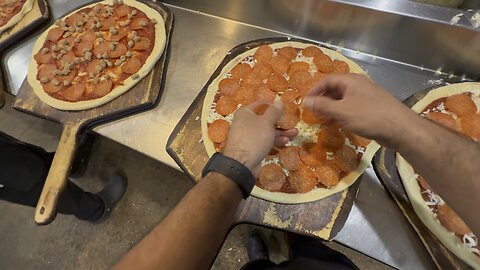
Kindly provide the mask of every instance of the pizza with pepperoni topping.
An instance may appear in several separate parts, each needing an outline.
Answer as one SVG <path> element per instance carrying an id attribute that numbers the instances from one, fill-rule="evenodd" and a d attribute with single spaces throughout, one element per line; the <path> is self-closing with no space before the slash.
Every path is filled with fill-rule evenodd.
<path id="1" fill-rule="evenodd" d="M 12 27 L 20 21 L 25 15 L 27 13 L 32 9 L 34 0 L 0 0 L 0 34 L 6 30 Z"/>

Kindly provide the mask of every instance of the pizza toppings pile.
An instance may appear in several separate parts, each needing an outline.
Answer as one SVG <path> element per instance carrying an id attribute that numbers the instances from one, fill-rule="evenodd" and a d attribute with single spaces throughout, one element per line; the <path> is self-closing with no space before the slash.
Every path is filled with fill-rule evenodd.
<path id="1" fill-rule="evenodd" d="M 124 4 L 122 0 L 114 0 L 112 5 L 99 3 L 94 6 L 81 9 L 61 20 L 57 20 L 54 27 L 49 30 L 42 47 L 34 56 L 38 71 L 36 77 L 41 84 L 45 92 L 52 97 L 64 101 L 75 102 L 100 98 L 106 95 L 118 86 L 122 85 L 127 78 L 135 79 L 139 78 L 138 72 L 146 62 L 153 49 L 155 40 L 155 19 L 148 18 L 146 14 L 137 8 Z"/>
<path id="2" fill-rule="evenodd" d="M 0 3 L 0 28 L 8 23 L 12 17 L 16 15 L 21 11 L 24 4 L 25 4 L 26 0 L 1 0 Z"/>
<path id="3" fill-rule="evenodd" d="M 478 142 L 480 139 L 480 93 L 467 92 L 453 95 L 435 100 L 422 111 L 421 115 L 469 137 L 473 140 Z M 417 175 L 417 180 L 421 190 L 422 196 L 426 204 L 435 216 L 442 226 L 460 238 L 464 245 L 477 255 L 480 256 L 480 246 L 478 242 L 478 238 L 472 233 L 472 231 L 464 222 L 432 189 L 422 176 Z"/>
<path id="4" fill-rule="evenodd" d="M 348 73 L 351 69 L 347 62 L 337 59 L 333 59 L 317 46 L 309 46 L 302 49 L 286 46 L 274 49 L 267 45 L 261 45 L 253 55 L 248 56 L 230 70 L 218 84 L 218 89 L 209 112 L 208 127 L 208 137 L 214 143 L 216 151 L 222 151 L 228 137 L 228 133 L 233 114 L 239 107 L 261 100 L 282 100 L 284 107 L 284 113 L 276 124 L 278 128 L 285 129 L 298 128 L 299 134 L 283 148 L 272 150 L 270 154 L 262 163 L 262 168 L 256 186 L 268 191 L 288 193 L 305 193 L 317 188 L 333 188 L 347 175 L 356 169 L 365 150 L 370 141 L 342 129 L 335 123 L 323 116 L 316 114 L 302 107 L 302 100 L 311 88 L 329 73 Z M 256 110 L 256 114 L 262 114 L 266 107 L 261 106 Z"/>

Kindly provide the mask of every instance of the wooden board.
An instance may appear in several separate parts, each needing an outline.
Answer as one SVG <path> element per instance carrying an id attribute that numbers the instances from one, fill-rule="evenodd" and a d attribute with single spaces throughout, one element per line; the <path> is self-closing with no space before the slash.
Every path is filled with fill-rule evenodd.
<path id="1" fill-rule="evenodd" d="M 393 198 L 408 221 L 415 231 L 427 250 L 438 269 L 446 270 L 455 269 L 473 269 L 448 250 L 430 231 L 418 217 L 415 212 L 409 200 L 400 177 L 397 170 L 396 163 L 396 151 L 382 147 L 375 156 L 372 163 L 377 176 L 385 188 Z M 404 101 L 407 106 L 411 107 L 427 94 L 431 90 L 444 85 L 438 85 L 419 92 Z"/>
<path id="2" fill-rule="evenodd" d="M 84 131 L 100 124 L 153 108 L 158 102 L 163 91 L 166 69 L 169 57 L 169 46 L 173 24 L 173 15 L 169 9 L 161 3 L 144 0 L 140 1 L 159 12 L 165 21 L 166 35 L 166 41 L 164 53 L 150 73 L 131 89 L 114 100 L 99 107 L 82 111 L 63 111 L 52 108 L 38 99 L 26 79 L 21 86 L 14 104 L 15 109 L 49 120 L 61 123 L 64 129 L 49 173 L 36 210 L 35 221 L 39 224 L 48 224 L 54 219 L 58 197 L 61 192 L 68 177 L 69 169 L 78 144 L 78 139 Z"/>
<path id="3" fill-rule="evenodd" d="M 251 223 L 329 240 L 336 236 L 345 223 L 358 191 L 361 178 L 348 189 L 344 191 L 314 202 L 290 205 L 269 202 L 252 196 L 245 201 L 237 214 L 237 223 Z M 206 84 L 173 131 L 167 143 L 167 151 L 187 175 L 193 180 L 199 182 L 201 171 L 207 162 L 208 158 L 202 139 L 201 128 L 201 114 L 203 101 L 209 86 L 220 73 L 224 66 L 235 57 L 251 48 L 270 43 L 287 41 L 287 38 L 271 38 L 247 42 L 236 47 L 229 52 Z M 290 39 L 294 41 L 310 43 L 304 40 Z"/>

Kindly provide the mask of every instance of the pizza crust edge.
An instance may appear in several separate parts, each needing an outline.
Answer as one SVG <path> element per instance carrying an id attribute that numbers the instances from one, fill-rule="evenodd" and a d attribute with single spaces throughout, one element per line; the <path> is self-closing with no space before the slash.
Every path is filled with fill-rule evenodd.
<path id="1" fill-rule="evenodd" d="M 397 152 L 396 159 L 397 169 L 406 191 L 408 197 L 415 212 L 420 219 L 435 236 L 453 253 L 468 264 L 474 268 L 480 268 L 480 257 L 476 255 L 463 246 L 460 238 L 449 231 L 438 221 L 424 201 L 421 195 L 421 190 L 417 180 L 413 167 Z M 475 89 L 480 91 L 480 83 L 467 82 L 465 83 L 453 84 L 438 88 L 431 91 L 423 98 L 416 103 L 412 108 L 415 112 L 419 113 L 432 102 L 440 98 L 468 91 Z"/>
<path id="2" fill-rule="evenodd" d="M 35 0 L 26 0 L 26 1 L 23 5 L 21 10 L 11 18 L 10 19 L 5 25 L 1 26 L 0 27 L 0 35 L 6 30 L 16 25 L 28 12 L 32 10 L 34 1 L 37 1 Z"/>
<path id="3" fill-rule="evenodd" d="M 253 196 L 272 202 L 288 204 L 296 204 L 310 202 L 322 199 L 329 196 L 343 191 L 353 184 L 370 165 L 374 155 L 380 147 L 375 141 L 371 141 L 362 157 L 356 170 L 348 174 L 347 177 L 343 178 L 338 185 L 330 189 L 322 188 L 317 188 L 306 193 L 287 194 L 287 193 L 273 192 L 254 186 L 252 193 Z M 212 81 L 207 90 L 202 109 L 201 121 L 202 137 L 208 156 L 212 156 L 215 152 L 214 144 L 208 137 L 208 128 L 207 123 L 209 116 L 209 108 L 213 102 L 219 81 L 237 64 L 241 62 L 246 56 L 253 55 L 257 48 L 257 46 L 237 56 L 228 63 L 222 70 L 219 76 Z M 352 73 L 367 74 L 358 64 L 337 52 L 320 46 L 321 50 L 332 58 L 341 60 L 347 62 Z M 274 49 L 286 46 L 291 46 L 297 48 L 304 48 L 310 46 L 315 46 L 315 44 L 292 41 L 282 42 L 267 44 Z"/>
<path id="4" fill-rule="evenodd" d="M 34 92 L 40 100 L 52 107 L 60 110 L 73 111 L 85 110 L 101 106 L 111 101 L 131 89 L 147 75 L 152 70 L 156 63 L 162 56 L 165 48 L 166 36 L 165 23 L 162 16 L 155 10 L 140 2 L 129 0 L 124 0 L 125 4 L 135 7 L 145 13 L 149 19 L 154 19 L 158 22 L 155 25 L 155 38 L 154 47 L 142 68 L 136 73 L 140 76 L 134 80 L 131 75 L 123 81 L 123 85 L 115 87 L 110 93 L 100 98 L 89 100 L 74 102 L 63 101 L 52 97 L 45 92 L 41 84 L 37 79 L 38 67 L 36 62 L 34 56 L 40 49 L 43 45 L 49 30 L 56 27 L 54 24 L 44 31 L 34 44 L 31 57 L 28 68 L 27 79 Z M 106 1 L 97 2 L 77 9 L 62 18 L 67 17 L 81 9 L 94 6 L 98 4 L 113 4 L 113 0 L 104 0 Z"/>

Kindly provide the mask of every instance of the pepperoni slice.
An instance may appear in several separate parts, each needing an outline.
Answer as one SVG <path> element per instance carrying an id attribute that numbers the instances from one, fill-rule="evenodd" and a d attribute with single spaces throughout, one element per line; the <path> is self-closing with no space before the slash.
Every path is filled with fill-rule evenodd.
<path id="1" fill-rule="evenodd" d="M 298 86 L 297 89 L 300 93 L 302 97 L 305 97 L 315 85 L 315 82 L 313 80 L 309 80 L 304 84 Z"/>
<path id="2" fill-rule="evenodd" d="M 229 78 L 225 78 L 220 81 L 218 86 L 219 90 L 220 93 L 225 96 L 234 96 L 236 92 L 240 87 L 240 85 L 236 79 Z"/>
<path id="3" fill-rule="evenodd" d="M 142 67 L 142 63 L 141 62 L 138 58 L 134 57 L 132 57 L 126 61 L 121 67 L 122 72 L 129 74 L 133 74 L 137 72 Z"/>
<path id="4" fill-rule="evenodd" d="M 51 81 L 47 83 L 42 85 L 43 89 L 46 93 L 55 93 L 61 91 L 63 88 L 63 84 L 54 85 Z"/>
<path id="5" fill-rule="evenodd" d="M 460 117 L 460 122 L 461 128 L 464 134 L 465 134 L 471 138 L 478 141 L 480 140 L 480 114 L 478 113 L 474 113 L 470 114 L 467 114 Z"/>
<path id="6" fill-rule="evenodd" d="M 281 97 L 282 102 L 289 102 L 298 101 L 298 100 L 301 96 L 300 92 L 298 90 L 294 89 L 287 89 L 281 96 Z"/>
<path id="7" fill-rule="evenodd" d="M 127 51 L 127 47 L 122 43 L 118 43 L 113 50 L 109 52 L 109 56 L 113 58 L 118 58 L 122 56 L 123 55 L 125 55 Z"/>
<path id="8" fill-rule="evenodd" d="M 82 96 L 85 91 L 85 85 L 82 83 L 76 83 L 62 91 L 61 93 L 64 98 L 69 101 L 74 102 L 79 100 Z"/>
<path id="9" fill-rule="evenodd" d="M 261 169 L 259 176 L 259 181 L 262 186 L 263 187 L 268 190 L 272 191 L 276 191 L 280 190 L 285 183 L 286 179 L 286 178 L 285 174 L 283 170 L 279 165 L 275 164 L 265 164 Z"/>
<path id="10" fill-rule="evenodd" d="M 258 75 L 252 72 L 249 72 L 242 80 L 242 85 L 258 86 L 258 85 L 262 83 L 262 78 L 261 80 L 259 76 L 258 78 Z"/>
<path id="11" fill-rule="evenodd" d="M 108 30 L 112 27 L 115 27 L 116 25 L 116 19 L 112 17 L 109 17 L 105 18 L 100 21 L 101 25 L 100 29 L 103 30 Z M 132 22 L 133 24 L 133 21 Z"/>
<path id="12" fill-rule="evenodd" d="M 298 71 L 303 70 L 308 72 L 310 68 L 310 65 L 306 62 L 301 61 L 297 62 L 291 63 L 288 71 L 289 76 L 291 76 Z"/>
<path id="13" fill-rule="evenodd" d="M 107 54 L 111 51 L 110 50 L 111 43 L 106 41 L 104 41 L 95 45 L 93 49 L 93 54 L 96 55 L 100 55 Z"/>
<path id="14" fill-rule="evenodd" d="M 319 182 L 328 188 L 331 188 L 337 185 L 340 181 L 340 171 L 335 165 L 326 163 L 324 163 L 317 166 L 316 165 L 314 172 L 317 177 L 318 182 Z"/>
<path id="15" fill-rule="evenodd" d="M 300 158 L 303 162 L 304 163 L 309 166 L 316 166 L 321 164 L 326 158 L 326 151 L 324 148 L 317 144 L 313 143 L 306 143 L 304 144 L 303 144 L 299 151 L 299 156 Z"/>
<path id="16" fill-rule="evenodd" d="M 349 73 L 350 69 L 349 65 L 345 61 L 339 60 L 334 60 L 332 64 L 333 66 L 333 72 L 336 73 Z"/>
<path id="17" fill-rule="evenodd" d="M 74 63 L 75 59 L 75 54 L 71 51 L 70 51 L 61 57 L 57 63 L 57 65 L 59 69 L 63 69 L 70 64 Z"/>
<path id="18" fill-rule="evenodd" d="M 61 75 L 55 76 L 55 80 L 56 79 L 62 83 L 65 81 L 69 82 L 67 83 L 72 83 L 78 73 L 79 72 L 75 69 L 73 69 L 66 75 Z"/>
<path id="19" fill-rule="evenodd" d="M 287 90 L 288 88 L 288 83 L 284 76 L 277 73 L 273 73 L 267 80 L 267 85 L 272 91 L 279 92 L 283 92 Z"/>
<path id="20" fill-rule="evenodd" d="M 294 48 L 290 46 L 286 46 L 277 50 L 277 55 L 280 55 L 286 58 L 290 61 L 296 58 L 297 54 L 297 49 Z"/>
<path id="21" fill-rule="evenodd" d="M 344 135 L 338 128 L 334 127 L 326 127 L 319 130 L 318 136 L 317 143 L 330 150 L 336 150 L 340 148 L 344 145 L 345 141 L 345 137 Z"/>
<path id="22" fill-rule="evenodd" d="M 128 31 L 124 28 L 119 28 L 115 34 L 111 34 L 108 39 L 111 41 L 117 41 L 117 42 L 124 38 L 128 35 Z"/>
<path id="23" fill-rule="evenodd" d="M 102 97 L 110 93 L 113 87 L 113 82 L 110 80 L 103 80 L 97 84 L 93 85 L 93 90 L 92 95 L 97 98 Z"/>
<path id="24" fill-rule="evenodd" d="M 270 89 L 267 85 L 263 84 L 261 84 L 261 85 L 257 87 L 256 91 L 254 92 L 255 100 L 266 100 L 271 101 L 275 100 L 276 96 L 276 93 L 270 90 Z"/>
<path id="25" fill-rule="evenodd" d="M 302 168 L 296 171 L 290 173 L 290 174 L 287 179 L 287 180 L 294 191 L 298 193 L 305 193 L 310 191 L 316 187 L 317 183 L 317 177 L 313 171 L 304 165 Z"/>
<path id="26" fill-rule="evenodd" d="M 426 117 L 432 120 L 449 128 L 454 130 L 458 130 L 458 127 L 456 121 L 451 115 L 439 112 L 433 112 L 433 111 L 426 114 Z"/>
<path id="27" fill-rule="evenodd" d="M 361 147 L 366 147 L 372 141 L 368 139 L 360 136 L 348 131 L 344 131 L 345 136 L 346 136 L 353 145 Z"/>
<path id="28" fill-rule="evenodd" d="M 286 129 L 294 128 L 296 125 L 300 120 L 300 110 L 297 104 L 296 104 L 292 102 L 287 102 L 283 101 L 284 108 L 283 113 L 279 120 L 278 120 L 276 124 L 279 128 Z"/>
<path id="29" fill-rule="evenodd" d="M 243 85 L 235 92 L 234 97 L 235 99 L 239 104 L 246 105 L 253 103 L 255 100 L 255 89 L 253 86 Z"/>
<path id="30" fill-rule="evenodd" d="M 290 60 L 280 55 L 273 56 L 269 63 L 274 73 L 282 74 L 286 73 L 289 69 L 290 65 Z"/>
<path id="31" fill-rule="evenodd" d="M 421 176 L 418 176 L 417 181 L 418 179 L 419 184 L 423 189 L 433 191 L 433 190 L 426 180 Z"/>
<path id="32" fill-rule="evenodd" d="M 465 94 L 458 94 L 447 97 L 444 103 L 447 110 L 454 113 L 458 116 L 460 117 L 463 115 L 471 113 L 475 113 L 477 110 L 477 108 L 475 104 L 469 95 Z"/>
<path id="33" fill-rule="evenodd" d="M 299 154 L 300 148 L 295 146 L 287 146 L 283 148 L 281 148 L 279 154 L 279 158 L 281 166 L 287 170 L 291 171 L 295 171 L 298 170 L 304 166 L 301 159 L 300 160 Z"/>
<path id="34" fill-rule="evenodd" d="M 327 74 L 317 71 L 316 71 L 313 76 L 312 80 L 315 84 L 316 83 L 325 78 Z"/>
<path id="35" fill-rule="evenodd" d="M 218 119 L 214 121 L 208 126 L 208 135 L 209 137 L 213 142 L 220 143 L 224 142 L 227 138 L 229 129 L 230 127 L 230 123 L 222 119 Z"/>
<path id="36" fill-rule="evenodd" d="M 52 58 L 52 54 L 53 53 L 49 52 L 45 54 L 42 53 L 41 50 L 36 54 L 35 53 L 34 58 L 38 64 L 44 64 L 49 63 Z"/>
<path id="37" fill-rule="evenodd" d="M 120 18 L 127 16 L 131 11 L 129 6 L 122 4 L 123 5 L 119 5 L 114 8 L 114 13 L 115 17 Z"/>
<path id="38" fill-rule="evenodd" d="M 244 78 L 247 74 L 251 72 L 252 69 L 250 65 L 245 63 L 239 63 L 241 64 L 237 64 L 230 72 L 233 78 L 239 80 Z"/>
<path id="39" fill-rule="evenodd" d="M 327 73 L 331 73 L 334 69 L 333 62 L 329 56 L 324 54 L 320 55 L 316 55 L 313 60 L 314 63 L 317 68 L 320 72 Z"/>
<path id="40" fill-rule="evenodd" d="M 87 50 L 89 51 L 92 50 L 93 46 L 93 42 L 89 41 L 82 41 L 74 47 L 75 55 L 79 57 L 85 56 L 84 55 Z"/>
<path id="41" fill-rule="evenodd" d="M 95 31 L 89 28 L 89 29 L 86 30 L 84 34 L 80 36 L 81 41 L 84 42 L 92 42 L 92 43 L 96 40 L 96 36 Z"/>
<path id="42" fill-rule="evenodd" d="M 93 60 L 87 64 L 85 71 L 88 73 L 90 73 L 94 74 L 98 73 L 97 68 L 98 65 L 100 65 L 100 61 L 99 59 L 95 59 Z"/>
<path id="43" fill-rule="evenodd" d="M 63 35 L 65 31 L 58 27 L 57 27 L 50 29 L 47 35 L 47 39 L 53 42 L 57 42 Z"/>
<path id="44" fill-rule="evenodd" d="M 256 50 L 253 56 L 254 59 L 259 63 L 263 62 L 264 63 L 268 63 L 272 57 L 273 56 L 273 52 L 271 47 L 267 45 L 262 45 Z"/>
<path id="45" fill-rule="evenodd" d="M 334 157 L 334 161 L 337 167 L 341 170 L 345 172 L 349 172 L 354 171 L 357 167 L 359 162 L 355 150 L 345 145 L 335 152 Z"/>
<path id="46" fill-rule="evenodd" d="M 54 78 L 54 71 L 58 69 L 57 68 L 54 64 L 45 64 L 40 67 L 37 74 L 37 79 L 46 78 L 50 80 L 50 79 Z"/>
<path id="47" fill-rule="evenodd" d="M 133 19 L 130 25 L 130 28 L 134 30 L 138 30 L 142 29 L 146 27 L 149 21 L 148 22 L 148 18 L 142 17 L 137 18 Z"/>
<path id="48" fill-rule="evenodd" d="M 140 39 L 137 43 L 136 41 L 132 49 L 134 50 L 143 51 L 148 50 L 151 46 L 151 42 L 149 38 L 145 37 L 140 37 Z"/>
<path id="49" fill-rule="evenodd" d="M 106 12 L 106 8 L 105 5 L 104 5 L 100 3 L 96 4 L 93 8 L 93 11 L 97 13 L 104 13 Z"/>
<path id="50" fill-rule="evenodd" d="M 82 21 L 83 21 L 84 18 L 83 17 L 79 12 L 75 13 L 66 18 L 66 20 L 65 21 L 67 26 L 75 26 L 77 22 Z"/>
<path id="51" fill-rule="evenodd" d="M 315 46 L 308 46 L 302 50 L 302 55 L 306 57 L 315 57 L 317 55 L 324 54 L 321 50 L 321 49 Z"/>
<path id="52" fill-rule="evenodd" d="M 308 71 L 303 70 L 299 70 L 292 74 L 289 80 L 289 86 L 296 89 L 300 88 L 308 83 L 312 80 L 312 77 Z"/>
<path id="53" fill-rule="evenodd" d="M 225 116 L 230 114 L 234 112 L 237 108 L 238 104 L 234 98 L 230 96 L 223 96 L 217 101 L 215 109 L 218 114 Z"/>
<path id="54" fill-rule="evenodd" d="M 252 73 L 254 74 L 261 80 L 267 79 L 272 73 L 272 69 L 268 64 L 258 63 L 252 68 Z"/>
<path id="55" fill-rule="evenodd" d="M 437 217 L 440 222 L 445 228 L 454 233 L 457 235 L 462 236 L 468 234 L 472 232 L 471 230 L 465 222 L 446 204 L 438 204 L 437 207 Z"/>
<path id="56" fill-rule="evenodd" d="M 310 125 L 314 125 L 323 124 L 325 123 L 327 119 L 323 116 L 319 115 L 308 109 L 304 107 L 303 106 L 301 113 L 301 119 L 306 123 Z"/>

